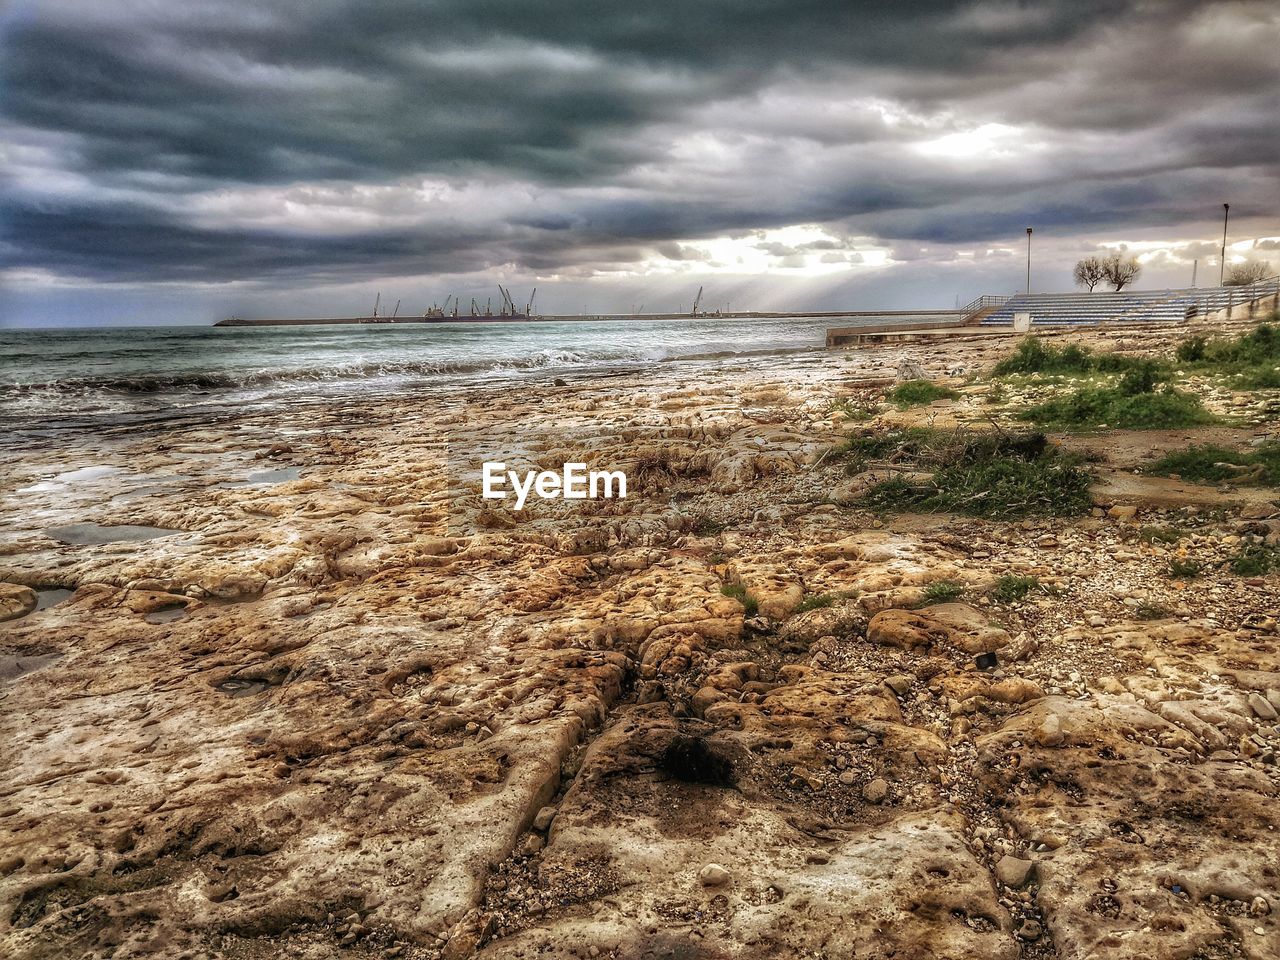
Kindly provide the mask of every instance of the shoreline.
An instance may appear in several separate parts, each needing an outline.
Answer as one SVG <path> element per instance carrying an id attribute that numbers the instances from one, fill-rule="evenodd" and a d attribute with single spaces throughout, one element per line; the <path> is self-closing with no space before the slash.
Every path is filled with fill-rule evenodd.
<path id="1" fill-rule="evenodd" d="M 1203 376 L 1190 385 L 1224 421 L 1165 430 L 1097 430 L 1051 435 L 1069 453 L 1089 451 L 1093 506 L 1072 517 L 991 518 L 867 509 L 864 485 L 887 471 L 919 483 L 914 465 L 850 467 L 845 441 L 903 430 L 1017 432 L 1019 411 L 1069 383 L 993 382 L 987 371 L 1014 343 L 972 338 L 586 371 L 540 370 L 523 394 L 479 380 L 451 389 L 282 404 L 149 424 L 6 439 L 1 600 L 26 603 L 22 589 L 75 591 L 0 626 L 0 649 L 18 675 L 2 683 L 0 945 L 31 960 L 109 942 L 122 958 L 153 948 L 230 958 L 607 956 L 639 959 L 645 946 L 697 955 L 726 944 L 743 956 L 876 955 L 1171 957 L 1227 948 L 1254 959 L 1280 952 L 1280 911 L 1268 873 L 1279 854 L 1273 689 L 1280 690 L 1274 598 L 1280 574 L 1234 575 L 1224 566 L 1248 537 L 1280 535 L 1275 488 L 1194 484 L 1147 473 L 1156 456 L 1202 442 L 1242 449 L 1280 434 L 1271 391 L 1238 391 Z M 628 470 L 627 500 L 533 502 L 518 516 L 484 503 L 470 473 L 484 459 L 547 469 L 572 461 Z M 1052 341 L 1161 356 L 1196 329 L 1057 331 Z M 884 397 L 908 369 L 956 394 L 902 411 Z M 1198 577 L 1171 580 L 1165 568 L 1191 556 L 1207 566 Z M 1177 541 L 1144 540 L 1146 528 L 1176 529 Z M 135 539 L 96 543 L 127 523 Z"/>

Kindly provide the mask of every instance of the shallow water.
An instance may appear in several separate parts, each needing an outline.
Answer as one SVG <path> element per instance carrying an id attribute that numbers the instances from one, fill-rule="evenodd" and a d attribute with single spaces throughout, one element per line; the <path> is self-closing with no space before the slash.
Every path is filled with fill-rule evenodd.
<path id="1" fill-rule="evenodd" d="M 93 523 L 81 523 L 64 526 L 47 528 L 43 531 L 46 536 L 63 543 L 73 545 L 100 545 L 117 542 L 130 542 L 143 541 L 182 534 L 186 531 L 139 525 L 122 525 L 110 526 Z"/>
<path id="2" fill-rule="evenodd" d="M 67 599 L 75 592 L 71 589 L 59 588 L 37 589 L 37 605 L 34 612 L 44 610 L 57 605 Z"/>
<path id="3" fill-rule="evenodd" d="M 79 330 L 0 330 L 0 420 L 32 431 L 109 422 L 142 422 L 185 414 L 204 419 L 227 409 L 451 386 L 491 379 L 517 380 L 673 362 L 712 361 L 823 348 L 827 326 L 877 323 L 876 316 L 815 318 L 631 320 L 236 328 L 168 327 Z"/>

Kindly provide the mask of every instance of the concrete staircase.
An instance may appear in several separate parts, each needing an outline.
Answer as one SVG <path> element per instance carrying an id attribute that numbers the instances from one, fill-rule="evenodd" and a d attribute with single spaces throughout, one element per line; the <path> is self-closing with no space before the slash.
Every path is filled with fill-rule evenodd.
<path id="1" fill-rule="evenodd" d="M 1015 313 L 1029 313 L 1033 324 L 1057 324 L 1074 325 L 1112 323 L 1178 323 L 1244 307 L 1273 308 L 1280 300 L 1280 276 L 1247 286 L 1173 289 L 1142 291 L 1016 295 L 986 312 L 976 321 L 985 326 L 1013 325 Z"/>

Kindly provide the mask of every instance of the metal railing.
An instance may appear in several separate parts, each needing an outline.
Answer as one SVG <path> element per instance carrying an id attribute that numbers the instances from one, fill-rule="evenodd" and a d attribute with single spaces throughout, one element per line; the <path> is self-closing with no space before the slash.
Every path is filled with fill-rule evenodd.
<path id="1" fill-rule="evenodd" d="M 1280 304 L 1280 274 L 1247 285 L 1213 288 L 1212 293 L 1197 297 L 1186 307 L 1185 318 L 1189 320 L 1201 315 L 1226 310 L 1229 314 L 1235 307 L 1254 303 L 1267 298 L 1275 298 Z"/>
<path id="2" fill-rule="evenodd" d="M 966 323 L 978 314 L 985 310 L 1001 306 L 1009 301 L 1012 297 L 989 295 L 985 295 L 975 298 L 959 310 L 962 315 L 961 324 Z"/>

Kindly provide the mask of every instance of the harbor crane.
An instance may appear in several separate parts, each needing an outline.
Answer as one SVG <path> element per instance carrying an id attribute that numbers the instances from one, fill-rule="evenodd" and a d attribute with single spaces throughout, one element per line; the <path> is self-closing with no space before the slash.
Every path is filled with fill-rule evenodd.
<path id="1" fill-rule="evenodd" d="M 703 296 L 704 289 L 701 285 L 700 287 L 692 307 L 690 316 L 696 318 L 698 314 L 698 309 Z"/>
<path id="2" fill-rule="evenodd" d="M 526 305 L 525 312 L 526 316 L 533 316 L 533 306 L 537 288 L 535 286 Z"/>

